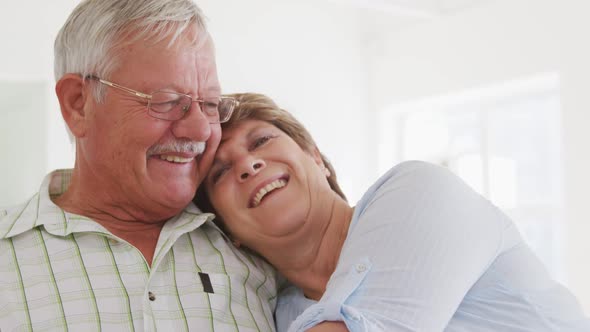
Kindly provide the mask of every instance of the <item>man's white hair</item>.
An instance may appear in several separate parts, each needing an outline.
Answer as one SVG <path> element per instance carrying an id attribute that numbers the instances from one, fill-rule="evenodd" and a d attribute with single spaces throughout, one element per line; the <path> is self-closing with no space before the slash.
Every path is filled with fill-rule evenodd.
<path id="1" fill-rule="evenodd" d="M 148 41 L 154 44 L 171 37 L 170 46 L 174 44 L 180 35 L 194 24 L 198 27 L 199 33 L 195 35 L 193 42 L 202 42 L 197 36 L 206 34 L 206 28 L 203 14 L 196 4 L 190 0 L 84 0 L 73 11 L 56 37 L 54 48 L 55 57 L 54 68 L 55 79 L 58 80 L 66 74 L 71 73 L 79 74 L 83 77 L 91 75 L 107 78 L 118 65 L 117 51 L 124 46 L 140 40 Z M 104 99 L 104 87 L 100 84 L 94 84 L 94 95 L 98 103 Z"/>

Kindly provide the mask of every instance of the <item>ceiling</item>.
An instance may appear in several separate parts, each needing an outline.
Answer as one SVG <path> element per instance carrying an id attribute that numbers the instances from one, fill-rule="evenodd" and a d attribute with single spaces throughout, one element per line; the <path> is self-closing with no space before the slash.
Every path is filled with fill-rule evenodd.
<path id="1" fill-rule="evenodd" d="M 390 16 L 409 19 L 425 19 L 432 18 L 443 15 L 449 14 L 480 5 L 483 3 L 494 1 L 492 0 L 327 0 L 331 2 L 360 8 L 381 13 Z"/>

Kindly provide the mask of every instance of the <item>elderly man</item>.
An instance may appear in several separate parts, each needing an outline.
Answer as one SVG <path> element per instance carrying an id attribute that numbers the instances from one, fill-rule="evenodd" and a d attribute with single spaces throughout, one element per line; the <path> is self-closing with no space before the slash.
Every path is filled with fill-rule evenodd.
<path id="1" fill-rule="evenodd" d="M 276 292 L 274 272 L 263 260 L 237 250 L 211 221 L 212 215 L 202 214 L 190 201 L 209 167 L 220 139 L 220 124 L 230 116 L 236 101 L 220 96 L 212 42 L 205 28 L 200 10 L 189 0 L 85 0 L 75 9 L 59 33 L 55 45 L 56 91 L 63 117 L 76 141 L 76 162 L 73 170 L 58 170 L 48 175 L 37 193 L 28 202 L 0 213 L 0 330 L 151 331 L 274 331 L 273 314 Z"/>

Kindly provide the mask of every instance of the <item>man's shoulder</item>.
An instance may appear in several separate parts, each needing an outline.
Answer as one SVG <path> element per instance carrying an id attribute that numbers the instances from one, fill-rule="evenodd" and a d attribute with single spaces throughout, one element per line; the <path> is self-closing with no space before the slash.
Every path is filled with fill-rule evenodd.
<path id="1" fill-rule="evenodd" d="M 37 193 L 29 199 L 21 203 L 7 207 L 0 207 L 0 239 L 4 239 L 15 235 L 15 232 L 18 228 L 20 234 L 24 229 L 20 226 L 33 224 L 34 222 L 31 217 L 32 215 L 36 215 L 37 207 L 35 203 L 39 195 Z M 25 228 L 33 228 L 31 227 L 25 226 Z"/>
<path id="2" fill-rule="evenodd" d="M 0 225 L 3 225 L 16 217 L 18 217 L 19 213 L 23 211 L 27 206 L 28 205 L 30 200 L 28 200 L 17 204 L 6 206 L 0 206 Z"/>
<path id="3" fill-rule="evenodd" d="M 0 239 L 1 241 L 5 232 L 3 231 L 4 225 L 8 223 L 8 219 L 9 211 L 13 208 L 11 207 L 0 207 Z"/>

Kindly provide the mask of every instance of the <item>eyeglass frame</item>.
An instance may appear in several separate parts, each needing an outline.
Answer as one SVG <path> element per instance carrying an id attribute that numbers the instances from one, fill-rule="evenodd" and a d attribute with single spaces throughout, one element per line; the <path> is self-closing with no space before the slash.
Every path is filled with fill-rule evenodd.
<path id="1" fill-rule="evenodd" d="M 91 79 L 99 82 L 100 83 L 128 93 L 137 97 L 146 99 L 147 103 L 146 107 L 149 115 L 154 118 L 167 121 L 176 121 L 182 119 L 187 114 L 191 107 L 181 113 L 180 118 L 172 119 L 160 118 L 153 115 L 150 110 L 157 114 L 167 114 L 171 112 L 160 112 L 153 110 L 150 106 L 154 94 L 158 92 L 165 92 L 161 90 L 157 90 L 151 93 L 153 94 L 148 94 L 123 86 L 119 84 L 102 79 L 100 77 L 93 75 L 88 75 L 83 78 L 86 79 Z M 218 116 L 217 121 L 210 119 L 208 115 L 204 112 L 202 104 L 207 101 L 204 99 L 194 98 L 190 95 L 172 91 L 166 91 L 169 93 L 190 98 L 191 104 L 195 102 L 199 104 L 201 111 L 208 120 L 210 124 L 224 123 L 229 121 L 234 110 L 239 105 L 239 101 L 232 97 L 221 96 L 217 98 L 220 102 L 223 100 L 229 100 L 233 101 L 233 106 L 224 120 L 220 118 L 219 109 L 219 103 L 217 107 L 217 114 Z"/>

